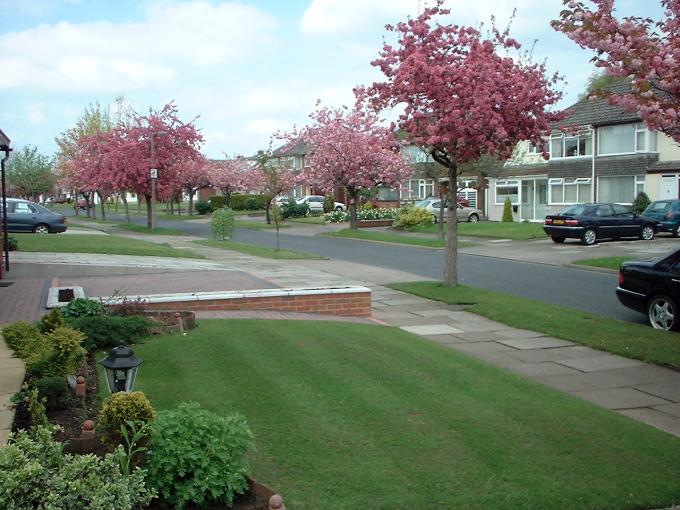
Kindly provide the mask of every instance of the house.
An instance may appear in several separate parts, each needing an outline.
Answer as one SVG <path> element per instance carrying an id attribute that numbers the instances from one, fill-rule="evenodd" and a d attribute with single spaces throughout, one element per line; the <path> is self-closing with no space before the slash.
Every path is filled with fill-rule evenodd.
<path id="1" fill-rule="evenodd" d="M 307 160 L 308 146 L 304 141 L 300 140 L 292 145 L 288 144 L 282 146 L 272 151 L 272 155 L 276 160 L 279 166 L 289 167 L 294 173 L 300 173 L 307 164 Z M 322 193 L 316 193 L 312 187 L 304 185 L 300 185 L 290 191 L 290 195 L 295 199 L 313 194 L 324 194 Z"/>
<path id="2" fill-rule="evenodd" d="M 643 191 L 652 199 L 680 198 L 680 146 L 660 131 L 649 130 L 642 122 L 638 114 L 626 112 L 617 106 L 611 106 L 605 98 L 590 99 L 584 98 L 568 108 L 566 118 L 553 126 L 552 132 L 545 138 L 545 147 L 534 147 L 526 142 L 519 143 L 516 157 L 506 165 L 500 177 L 489 180 L 486 214 L 490 220 L 501 220 L 504 202 L 508 198 L 512 201 L 515 221 L 542 221 L 546 215 L 575 203 L 594 202 L 632 203 L 638 192 Z M 629 88 L 625 82 L 611 86 L 613 93 L 623 93 Z M 550 157 L 546 161 L 541 154 L 545 148 Z"/>

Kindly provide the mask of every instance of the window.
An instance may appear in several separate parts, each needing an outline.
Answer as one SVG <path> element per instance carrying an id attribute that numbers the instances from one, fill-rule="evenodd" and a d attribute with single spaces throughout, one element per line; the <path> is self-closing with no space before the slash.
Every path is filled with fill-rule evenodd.
<path id="1" fill-rule="evenodd" d="M 668 209 L 671 203 L 667 202 L 653 202 L 648 208 L 650 212 L 663 213 L 665 213 Z"/>
<path id="2" fill-rule="evenodd" d="M 25 202 L 16 202 L 15 207 L 13 212 L 16 214 L 27 214 L 36 213 L 37 211 L 32 206 Z"/>
<path id="3" fill-rule="evenodd" d="M 612 207 L 616 216 L 631 217 L 632 217 L 632 211 L 630 206 L 623 205 L 619 204 L 613 204 Z"/>
<path id="4" fill-rule="evenodd" d="M 640 175 L 637 176 L 601 177 L 598 180 L 598 201 L 602 202 L 623 203 L 632 203 L 636 195 L 640 191 L 644 191 L 644 176 Z"/>
<path id="5" fill-rule="evenodd" d="M 537 145 L 530 143 L 528 144 L 528 148 L 527 153 L 531 155 L 540 154 L 542 154 L 544 150 L 547 152 L 551 151 L 550 150 L 548 142 L 545 139 L 543 142 Z"/>
<path id="6" fill-rule="evenodd" d="M 653 152 L 657 150 L 657 135 L 655 131 L 648 130 L 645 125 L 641 123 L 635 124 L 626 124 L 599 128 L 599 149 L 598 154 L 602 155 L 613 154 L 620 154 L 638 152 Z"/>
<path id="7" fill-rule="evenodd" d="M 614 215 L 613 211 L 611 206 L 607 205 L 601 205 L 596 207 L 594 212 L 596 217 L 609 217 Z"/>
<path id="8" fill-rule="evenodd" d="M 418 200 L 429 197 L 434 195 L 435 190 L 434 181 L 433 179 L 411 179 L 404 184 L 401 189 L 401 200 Z"/>
<path id="9" fill-rule="evenodd" d="M 419 147 L 414 145 L 403 147 L 402 151 L 402 155 L 403 159 L 411 163 L 418 163 L 433 162 L 433 158 L 430 154 Z"/>
<path id="10" fill-rule="evenodd" d="M 515 180 L 499 180 L 496 184 L 496 196 L 495 201 L 496 205 L 502 205 L 509 198 L 513 204 L 519 204 L 519 181 Z"/>
<path id="11" fill-rule="evenodd" d="M 382 201 L 399 201 L 399 193 L 398 191 L 386 186 L 379 186 L 378 189 L 377 200 Z"/>
<path id="12" fill-rule="evenodd" d="M 560 178 L 549 179 L 549 204 L 570 204 L 588 202 L 591 200 L 591 179 L 587 178 L 566 179 Z"/>
<path id="13" fill-rule="evenodd" d="M 552 135 L 550 139 L 550 159 L 559 158 L 592 156 L 592 135 L 591 131 L 579 133 L 575 135 L 570 135 L 562 134 Z"/>

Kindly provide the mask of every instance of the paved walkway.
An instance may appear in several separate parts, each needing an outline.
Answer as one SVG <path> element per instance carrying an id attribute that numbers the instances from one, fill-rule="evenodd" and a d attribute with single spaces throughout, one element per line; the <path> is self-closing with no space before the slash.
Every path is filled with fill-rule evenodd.
<path id="1" fill-rule="evenodd" d="M 15 254 L 24 261 L 52 263 L 52 268 L 67 267 L 80 259 L 88 264 L 132 268 L 138 264 L 150 271 L 243 271 L 281 287 L 298 287 L 311 284 L 318 285 L 358 284 L 372 287 L 374 319 L 393 325 L 547 385 L 680 436 L 680 373 L 634 360 L 609 354 L 556 338 L 550 338 L 529 330 L 518 330 L 465 311 L 459 306 L 451 306 L 392 290 L 383 285 L 391 282 L 421 280 L 420 275 L 334 260 L 283 261 L 264 259 L 203 246 L 202 251 L 210 260 L 201 262 L 184 259 L 162 260 L 141 257 L 85 256 L 62 254 Z M 179 248 L 192 247 L 190 237 L 159 236 L 149 240 L 168 243 Z M 282 318 L 278 312 L 264 312 L 263 318 Z M 237 312 L 229 316 L 250 317 L 250 312 Z"/>

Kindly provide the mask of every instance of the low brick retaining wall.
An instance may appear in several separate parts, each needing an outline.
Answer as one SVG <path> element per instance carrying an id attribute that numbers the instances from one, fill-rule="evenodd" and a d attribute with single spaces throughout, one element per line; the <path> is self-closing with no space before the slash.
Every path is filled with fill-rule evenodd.
<path id="1" fill-rule="evenodd" d="M 388 226 L 392 226 L 394 219 L 384 219 L 380 220 L 358 220 L 358 227 L 360 228 L 383 227 Z"/>
<path id="2" fill-rule="evenodd" d="M 174 311 L 184 310 L 197 311 L 246 310 L 268 310 L 288 312 L 318 313 L 327 315 L 371 317 L 371 290 L 366 287 L 352 287 L 285 289 L 270 289 L 229 292 L 204 292 L 194 293 L 127 296 L 128 299 L 141 299 L 146 301 L 146 309 Z M 103 298 L 114 303 L 123 297 Z"/>

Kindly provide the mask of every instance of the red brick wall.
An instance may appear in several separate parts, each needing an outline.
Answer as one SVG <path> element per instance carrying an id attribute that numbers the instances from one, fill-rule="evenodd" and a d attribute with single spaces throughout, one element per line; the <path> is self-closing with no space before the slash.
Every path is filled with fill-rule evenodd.
<path id="1" fill-rule="evenodd" d="M 328 315 L 338 315 L 364 317 L 371 317 L 371 292 L 357 292 L 358 293 L 323 294 L 288 296 L 254 297 L 227 299 L 196 300 L 158 303 L 148 303 L 146 308 L 169 310 L 213 311 L 228 310 L 268 310 L 290 312 L 317 313 Z"/>

